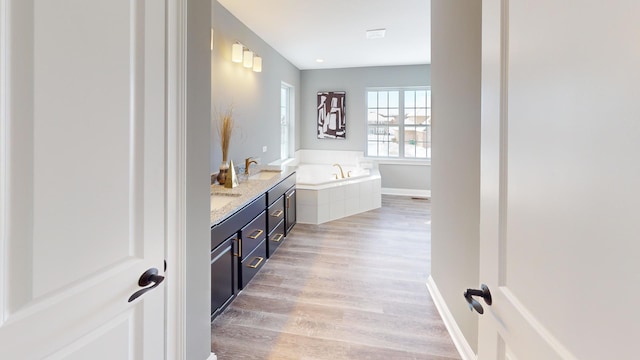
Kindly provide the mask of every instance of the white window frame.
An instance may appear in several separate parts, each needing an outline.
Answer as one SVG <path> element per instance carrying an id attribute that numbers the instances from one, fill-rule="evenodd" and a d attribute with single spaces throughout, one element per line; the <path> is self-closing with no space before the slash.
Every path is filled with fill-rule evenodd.
<path id="1" fill-rule="evenodd" d="M 281 82 L 281 115 L 280 124 L 281 128 L 280 135 L 281 139 L 280 144 L 280 159 L 284 160 L 292 158 L 293 150 L 295 146 L 294 142 L 295 140 L 294 134 L 295 120 L 294 116 L 295 112 L 294 106 L 295 102 L 295 88 L 291 85 L 285 82 Z M 282 93 L 286 91 L 286 95 Z"/>
<path id="2" fill-rule="evenodd" d="M 365 89 L 365 112 L 369 117 L 369 92 L 388 92 L 397 91 L 399 95 L 398 102 L 398 124 L 389 125 L 399 128 L 398 151 L 398 156 L 381 156 L 369 154 L 369 137 L 370 127 L 375 125 L 370 125 L 367 117 L 366 121 L 365 145 L 365 155 L 369 158 L 374 159 L 381 164 L 394 164 L 398 163 L 409 164 L 429 164 L 431 161 L 431 117 L 430 119 L 431 109 L 430 94 L 431 90 L 431 86 L 409 86 L 405 87 L 373 87 Z M 404 120 L 400 114 L 405 113 L 404 106 L 405 108 L 404 91 L 427 91 L 427 98 L 426 109 L 428 116 L 426 125 L 428 137 L 426 141 L 428 145 L 427 150 L 427 157 L 405 157 L 405 149 L 404 145 L 405 127 Z"/>

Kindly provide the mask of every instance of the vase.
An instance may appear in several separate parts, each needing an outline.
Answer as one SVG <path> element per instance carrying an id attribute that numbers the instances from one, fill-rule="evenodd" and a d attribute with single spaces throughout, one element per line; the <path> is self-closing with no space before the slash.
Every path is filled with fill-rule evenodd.
<path id="1" fill-rule="evenodd" d="M 225 160 L 220 166 L 218 174 L 216 178 L 217 182 L 221 185 L 223 185 L 225 184 L 228 171 L 229 167 Z"/>

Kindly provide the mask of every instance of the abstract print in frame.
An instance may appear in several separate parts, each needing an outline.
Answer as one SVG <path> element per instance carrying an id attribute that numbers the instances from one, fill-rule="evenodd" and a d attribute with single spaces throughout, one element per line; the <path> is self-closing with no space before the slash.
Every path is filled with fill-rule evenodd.
<path id="1" fill-rule="evenodd" d="M 318 110 L 317 127 L 318 131 L 317 136 L 320 139 L 328 138 L 333 139 L 346 139 L 345 97 L 345 92 L 317 92 L 317 112 Z"/>

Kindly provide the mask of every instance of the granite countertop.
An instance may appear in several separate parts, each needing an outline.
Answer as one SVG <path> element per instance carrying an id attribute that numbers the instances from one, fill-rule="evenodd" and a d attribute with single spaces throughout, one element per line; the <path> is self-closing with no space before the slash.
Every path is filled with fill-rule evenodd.
<path id="1" fill-rule="evenodd" d="M 240 175 L 241 182 L 236 188 L 226 188 L 222 185 L 216 184 L 211 184 L 210 215 L 211 226 L 214 226 L 227 218 L 238 210 L 247 205 L 278 183 L 293 173 L 295 169 L 290 167 L 280 168 L 269 168 L 265 167 L 260 169 L 255 173 L 252 171 L 249 179 L 245 179 L 244 175 Z"/>

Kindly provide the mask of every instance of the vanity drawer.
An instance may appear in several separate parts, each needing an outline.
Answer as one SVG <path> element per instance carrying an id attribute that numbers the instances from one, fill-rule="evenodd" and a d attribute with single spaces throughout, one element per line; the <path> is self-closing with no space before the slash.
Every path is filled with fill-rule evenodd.
<path id="1" fill-rule="evenodd" d="M 241 228 L 248 223 L 258 215 L 263 212 L 266 206 L 266 194 L 263 194 L 228 218 L 213 226 L 211 230 L 211 249 L 215 248 L 223 241 L 237 232 Z"/>
<path id="2" fill-rule="evenodd" d="M 271 232 L 268 237 L 267 245 L 268 257 L 271 257 L 275 251 L 285 239 L 285 227 L 286 223 L 283 218 L 278 225 Z"/>
<path id="3" fill-rule="evenodd" d="M 263 212 L 240 230 L 240 244 L 238 252 L 241 259 L 245 259 L 248 255 L 253 252 L 260 243 L 265 239 L 267 234 L 266 229 L 266 211 L 263 210 Z M 262 255 L 266 255 L 266 250 Z"/>
<path id="4" fill-rule="evenodd" d="M 294 172 L 283 180 L 267 191 L 267 204 L 270 205 L 280 198 L 288 189 L 295 185 L 296 179 L 296 173 Z"/>
<path id="5" fill-rule="evenodd" d="M 262 241 L 256 248 L 253 252 L 246 257 L 246 259 L 241 262 L 240 277 L 240 288 L 244 288 L 249 282 L 258 272 L 265 263 L 266 259 L 266 241 Z"/>
<path id="6" fill-rule="evenodd" d="M 267 213 L 267 219 L 268 224 L 267 229 L 267 233 L 271 233 L 274 228 L 285 218 L 284 205 L 284 196 L 282 196 L 277 200 L 268 208 Z"/>

